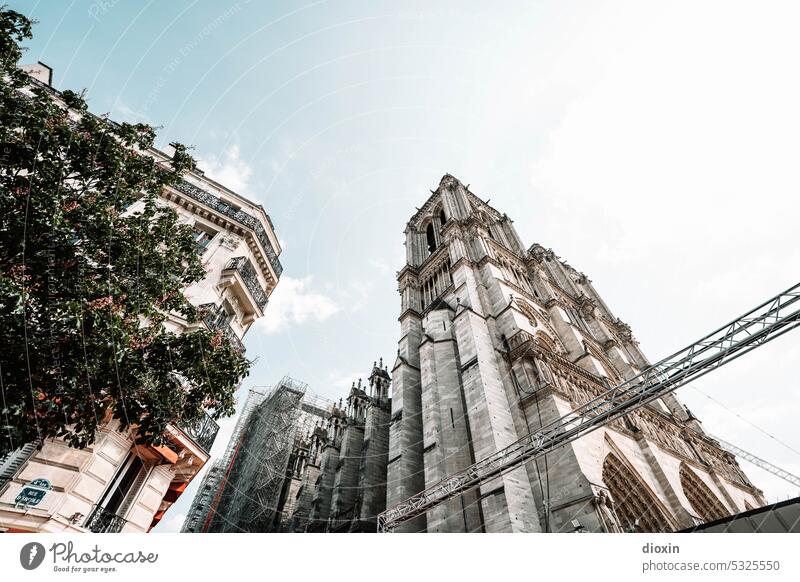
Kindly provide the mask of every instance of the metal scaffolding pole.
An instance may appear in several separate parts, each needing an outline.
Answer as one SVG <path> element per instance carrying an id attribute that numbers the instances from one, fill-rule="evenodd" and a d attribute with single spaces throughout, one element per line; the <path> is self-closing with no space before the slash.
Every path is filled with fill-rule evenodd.
<path id="1" fill-rule="evenodd" d="M 305 393 L 306 387 L 285 377 L 277 388 L 267 399 L 256 413 L 257 417 L 251 430 L 253 438 L 249 456 L 242 471 L 243 474 L 250 473 L 242 482 L 247 486 L 238 502 L 247 509 L 240 512 L 245 530 L 255 532 L 270 531 L 275 517 L 281 491 L 287 472 L 287 467 L 295 436 L 296 424 L 300 411 L 300 403 Z"/>
<path id="2" fill-rule="evenodd" d="M 541 456 L 649 403 L 739 357 L 800 325 L 800 283 L 774 297 L 683 349 L 651 366 L 636 376 L 618 385 L 553 422 L 465 469 L 447 477 L 431 487 L 388 509 L 378 516 L 378 532 L 392 531 L 397 525 L 424 513 L 443 502 Z"/>
<path id="3" fill-rule="evenodd" d="M 743 459 L 780 478 L 800 488 L 800 477 L 772 464 L 765 460 L 726 441 L 715 436 L 711 437 L 720 443 L 721 448 Z"/>

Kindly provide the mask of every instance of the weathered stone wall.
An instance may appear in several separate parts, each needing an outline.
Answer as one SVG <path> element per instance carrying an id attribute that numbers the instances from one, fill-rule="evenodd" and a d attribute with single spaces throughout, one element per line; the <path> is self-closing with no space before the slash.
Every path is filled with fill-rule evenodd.
<path id="1" fill-rule="evenodd" d="M 309 529 L 324 529 L 330 516 L 336 469 L 339 460 L 340 450 L 338 445 L 328 444 L 323 449 L 321 457 L 320 471 L 315 484 L 315 490 L 312 499 L 312 505 L 309 517 Z"/>
<path id="2" fill-rule="evenodd" d="M 340 454 L 335 468 L 331 506 L 331 515 L 353 509 L 359 487 L 359 477 L 362 454 L 362 446 L 364 438 L 364 427 L 359 423 L 349 421 L 343 432 Z"/>
<path id="3" fill-rule="evenodd" d="M 390 415 L 388 406 L 384 407 L 374 403 L 368 408 L 365 424 L 365 429 L 359 479 L 359 492 L 362 500 L 358 520 L 372 531 L 375 531 L 376 518 L 379 513 L 386 509 L 386 492 Z"/>

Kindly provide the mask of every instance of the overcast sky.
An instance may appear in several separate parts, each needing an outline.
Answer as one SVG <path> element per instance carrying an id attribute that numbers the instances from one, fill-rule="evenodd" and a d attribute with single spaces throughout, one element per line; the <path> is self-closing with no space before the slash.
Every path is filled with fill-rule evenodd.
<path id="1" fill-rule="evenodd" d="M 193 145 L 207 173 L 265 206 L 284 245 L 284 274 L 266 312 L 246 339 L 248 354 L 259 358 L 244 387 L 272 385 L 286 373 L 309 383 L 315 392 L 335 399 L 380 356 L 393 361 L 399 330 L 395 273 L 404 264 L 404 224 L 449 171 L 514 220 L 524 244 L 543 243 L 591 279 L 614 313 L 630 324 L 651 361 L 676 351 L 799 280 L 800 252 L 797 241 L 800 143 L 799 6 L 796 2 L 397 2 L 146 2 L 118 1 L 9 3 L 39 21 L 25 61 L 40 60 L 54 67 L 56 88 L 87 88 L 91 110 L 122 120 L 142 120 L 161 126 L 159 144 L 175 140 Z M 800 332 L 793 332 L 706 377 L 678 393 L 709 431 L 799 475 L 800 469 L 798 371 Z M 744 468 L 771 501 L 799 494 L 796 488 L 745 463 Z M 159 531 L 179 530 L 199 478 L 168 514 Z M 223 450 L 233 421 L 225 421 L 214 454 Z"/>

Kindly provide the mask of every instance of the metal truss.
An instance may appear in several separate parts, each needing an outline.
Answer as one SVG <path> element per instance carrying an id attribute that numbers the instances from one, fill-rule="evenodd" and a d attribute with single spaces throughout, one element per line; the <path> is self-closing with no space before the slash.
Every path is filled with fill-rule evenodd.
<path id="1" fill-rule="evenodd" d="M 755 455 L 721 439 L 713 435 L 713 438 L 720 443 L 721 448 L 753 464 L 778 477 L 800 488 L 800 477 L 789 472 L 766 461 Z"/>
<path id="2" fill-rule="evenodd" d="M 388 509 L 378 516 L 378 532 L 392 531 L 397 525 L 423 514 L 443 502 L 491 480 L 582 436 L 655 400 L 733 360 L 800 325 L 800 283 L 774 297 L 694 343 L 649 367 L 637 375 L 578 407 L 568 414 L 465 469 L 447 477 L 431 487 Z"/>

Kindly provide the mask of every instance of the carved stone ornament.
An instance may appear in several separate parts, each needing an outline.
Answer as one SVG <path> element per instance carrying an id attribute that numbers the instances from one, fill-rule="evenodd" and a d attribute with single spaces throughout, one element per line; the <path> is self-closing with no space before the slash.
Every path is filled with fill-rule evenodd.
<path id="1" fill-rule="evenodd" d="M 628 342 L 635 342 L 630 326 L 618 318 L 614 323 L 614 327 L 617 334 L 623 341 Z"/>
<path id="2" fill-rule="evenodd" d="M 231 250 L 236 250 L 241 242 L 241 238 L 235 235 L 229 233 L 223 236 L 221 240 L 221 246 Z"/>
<path id="3" fill-rule="evenodd" d="M 582 315 L 588 319 L 593 319 L 594 317 L 597 304 L 595 300 L 581 293 L 577 300 L 578 305 Z"/>

